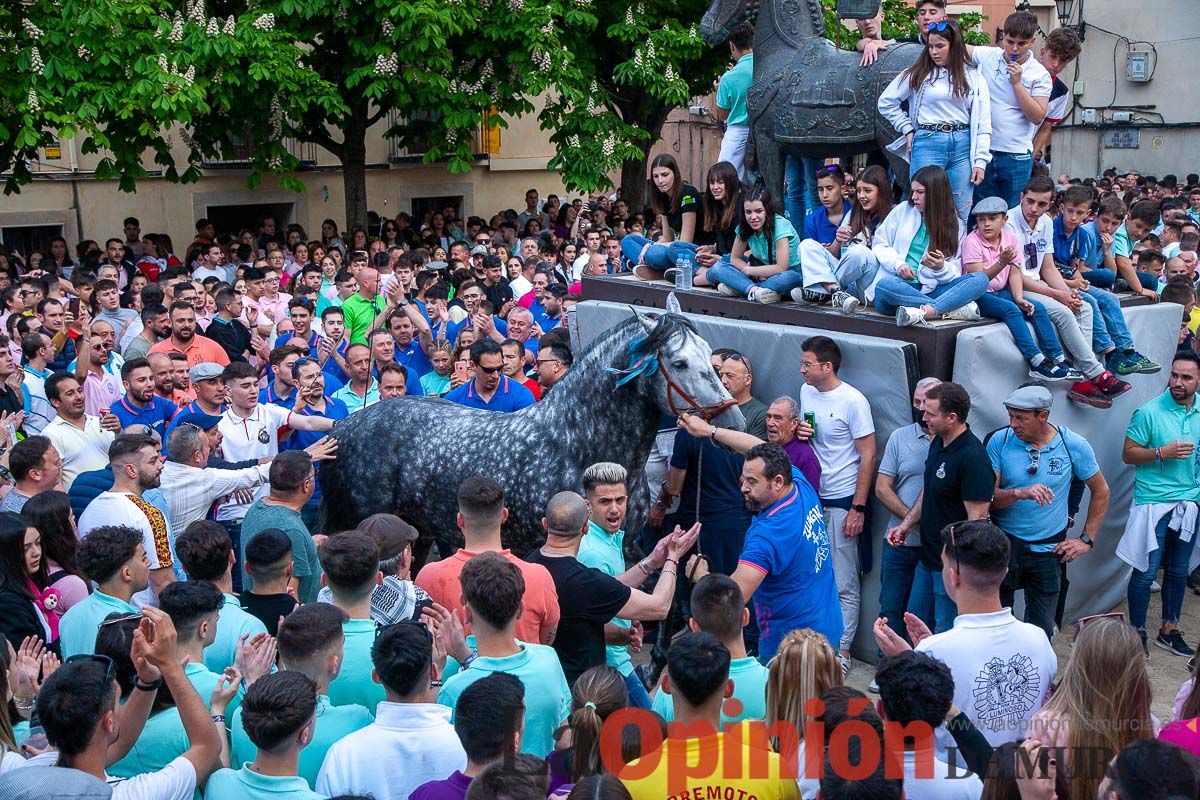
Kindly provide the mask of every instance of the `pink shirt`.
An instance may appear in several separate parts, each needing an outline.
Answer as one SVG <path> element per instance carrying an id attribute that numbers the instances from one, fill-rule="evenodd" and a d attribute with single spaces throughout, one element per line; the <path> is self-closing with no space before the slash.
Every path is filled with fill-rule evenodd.
<path id="1" fill-rule="evenodd" d="M 122 397 L 121 385 L 117 378 L 104 371 L 98 373 L 88 370 L 83 386 L 85 405 L 85 414 L 94 416 L 98 416 Z"/>
<path id="2" fill-rule="evenodd" d="M 1000 243 L 994 247 L 983 238 L 978 231 L 974 231 L 964 238 L 960 250 L 961 261 L 965 271 L 968 264 L 982 263 L 985 269 L 997 263 L 1002 250 L 1007 247 L 1014 248 L 1014 264 L 1018 263 L 1021 255 L 1021 245 L 1014 233 L 1006 228 L 1001 230 Z M 1005 268 L 988 281 L 988 292 L 995 292 L 1006 288 L 1011 268 L 1010 266 Z"/>

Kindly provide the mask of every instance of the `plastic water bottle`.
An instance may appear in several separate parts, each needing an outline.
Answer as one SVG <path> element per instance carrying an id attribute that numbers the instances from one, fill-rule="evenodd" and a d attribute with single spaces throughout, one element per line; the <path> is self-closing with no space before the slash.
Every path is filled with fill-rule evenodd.
<path id="1" fill-rule="evenodd" d="M 690 261 L 682 256 L 676 259 L 675 265 L 676 269 L 674 287 L 679 290 L 691 290 L 693 287 L 693 269 Z"/>

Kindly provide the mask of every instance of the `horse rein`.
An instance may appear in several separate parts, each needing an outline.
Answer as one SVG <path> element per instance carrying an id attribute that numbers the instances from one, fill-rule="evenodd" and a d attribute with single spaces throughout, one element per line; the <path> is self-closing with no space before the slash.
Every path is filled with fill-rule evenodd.
<path id="1" fill-rule="evenodd" d="M 711 422 L 716 417 L 736 404 L 736 400 L 731 399 L 708 405 L 702 405 L 670 376 L 661 358 L 658 364 L 658 368 L 665 382 L 668 407 L 673 416 L 678 417 L 686 413 L 697 414 L 707 422 Z M 674 398 L 676 394 L 686 403 L 686 407 L 677 407 Z"/>

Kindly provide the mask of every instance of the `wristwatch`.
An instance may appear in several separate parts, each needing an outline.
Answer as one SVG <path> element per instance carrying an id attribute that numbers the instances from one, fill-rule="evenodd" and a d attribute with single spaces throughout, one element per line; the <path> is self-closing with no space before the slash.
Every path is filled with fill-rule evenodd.
<path id="1" fill-rule="evenodd" d="M 1091 548 L 1094 547 L 1094 541 L 1090 535 L 1084 533 L 1080 535 L 1079 540 Z"/>
<path id="2" fill-rule="evenodd" d="M 854 504 L 851 506 L 851 510 L 857 511 L 865 514 L 867 510 L 867 506 L 864 504 Z"/>

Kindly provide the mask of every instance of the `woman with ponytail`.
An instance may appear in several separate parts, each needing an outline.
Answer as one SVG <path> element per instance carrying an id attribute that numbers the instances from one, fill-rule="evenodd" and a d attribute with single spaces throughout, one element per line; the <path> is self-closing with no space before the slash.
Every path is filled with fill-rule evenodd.
<path id="1" fill-rule="evenodd" d="M 571 711 L 566 728 L 559 738 L 558 747 L 547 759 L 551 772 L 550 793 L 566 788 L 587 776 L 603 774 L 605 770 L 600 757 L 601 730 L 605 720 L 613 713 L 629 706 L 629 696 L 624 679 L 616 669 L 603 665 L 586 670 L 576 681 L 571 691 Z"/>

